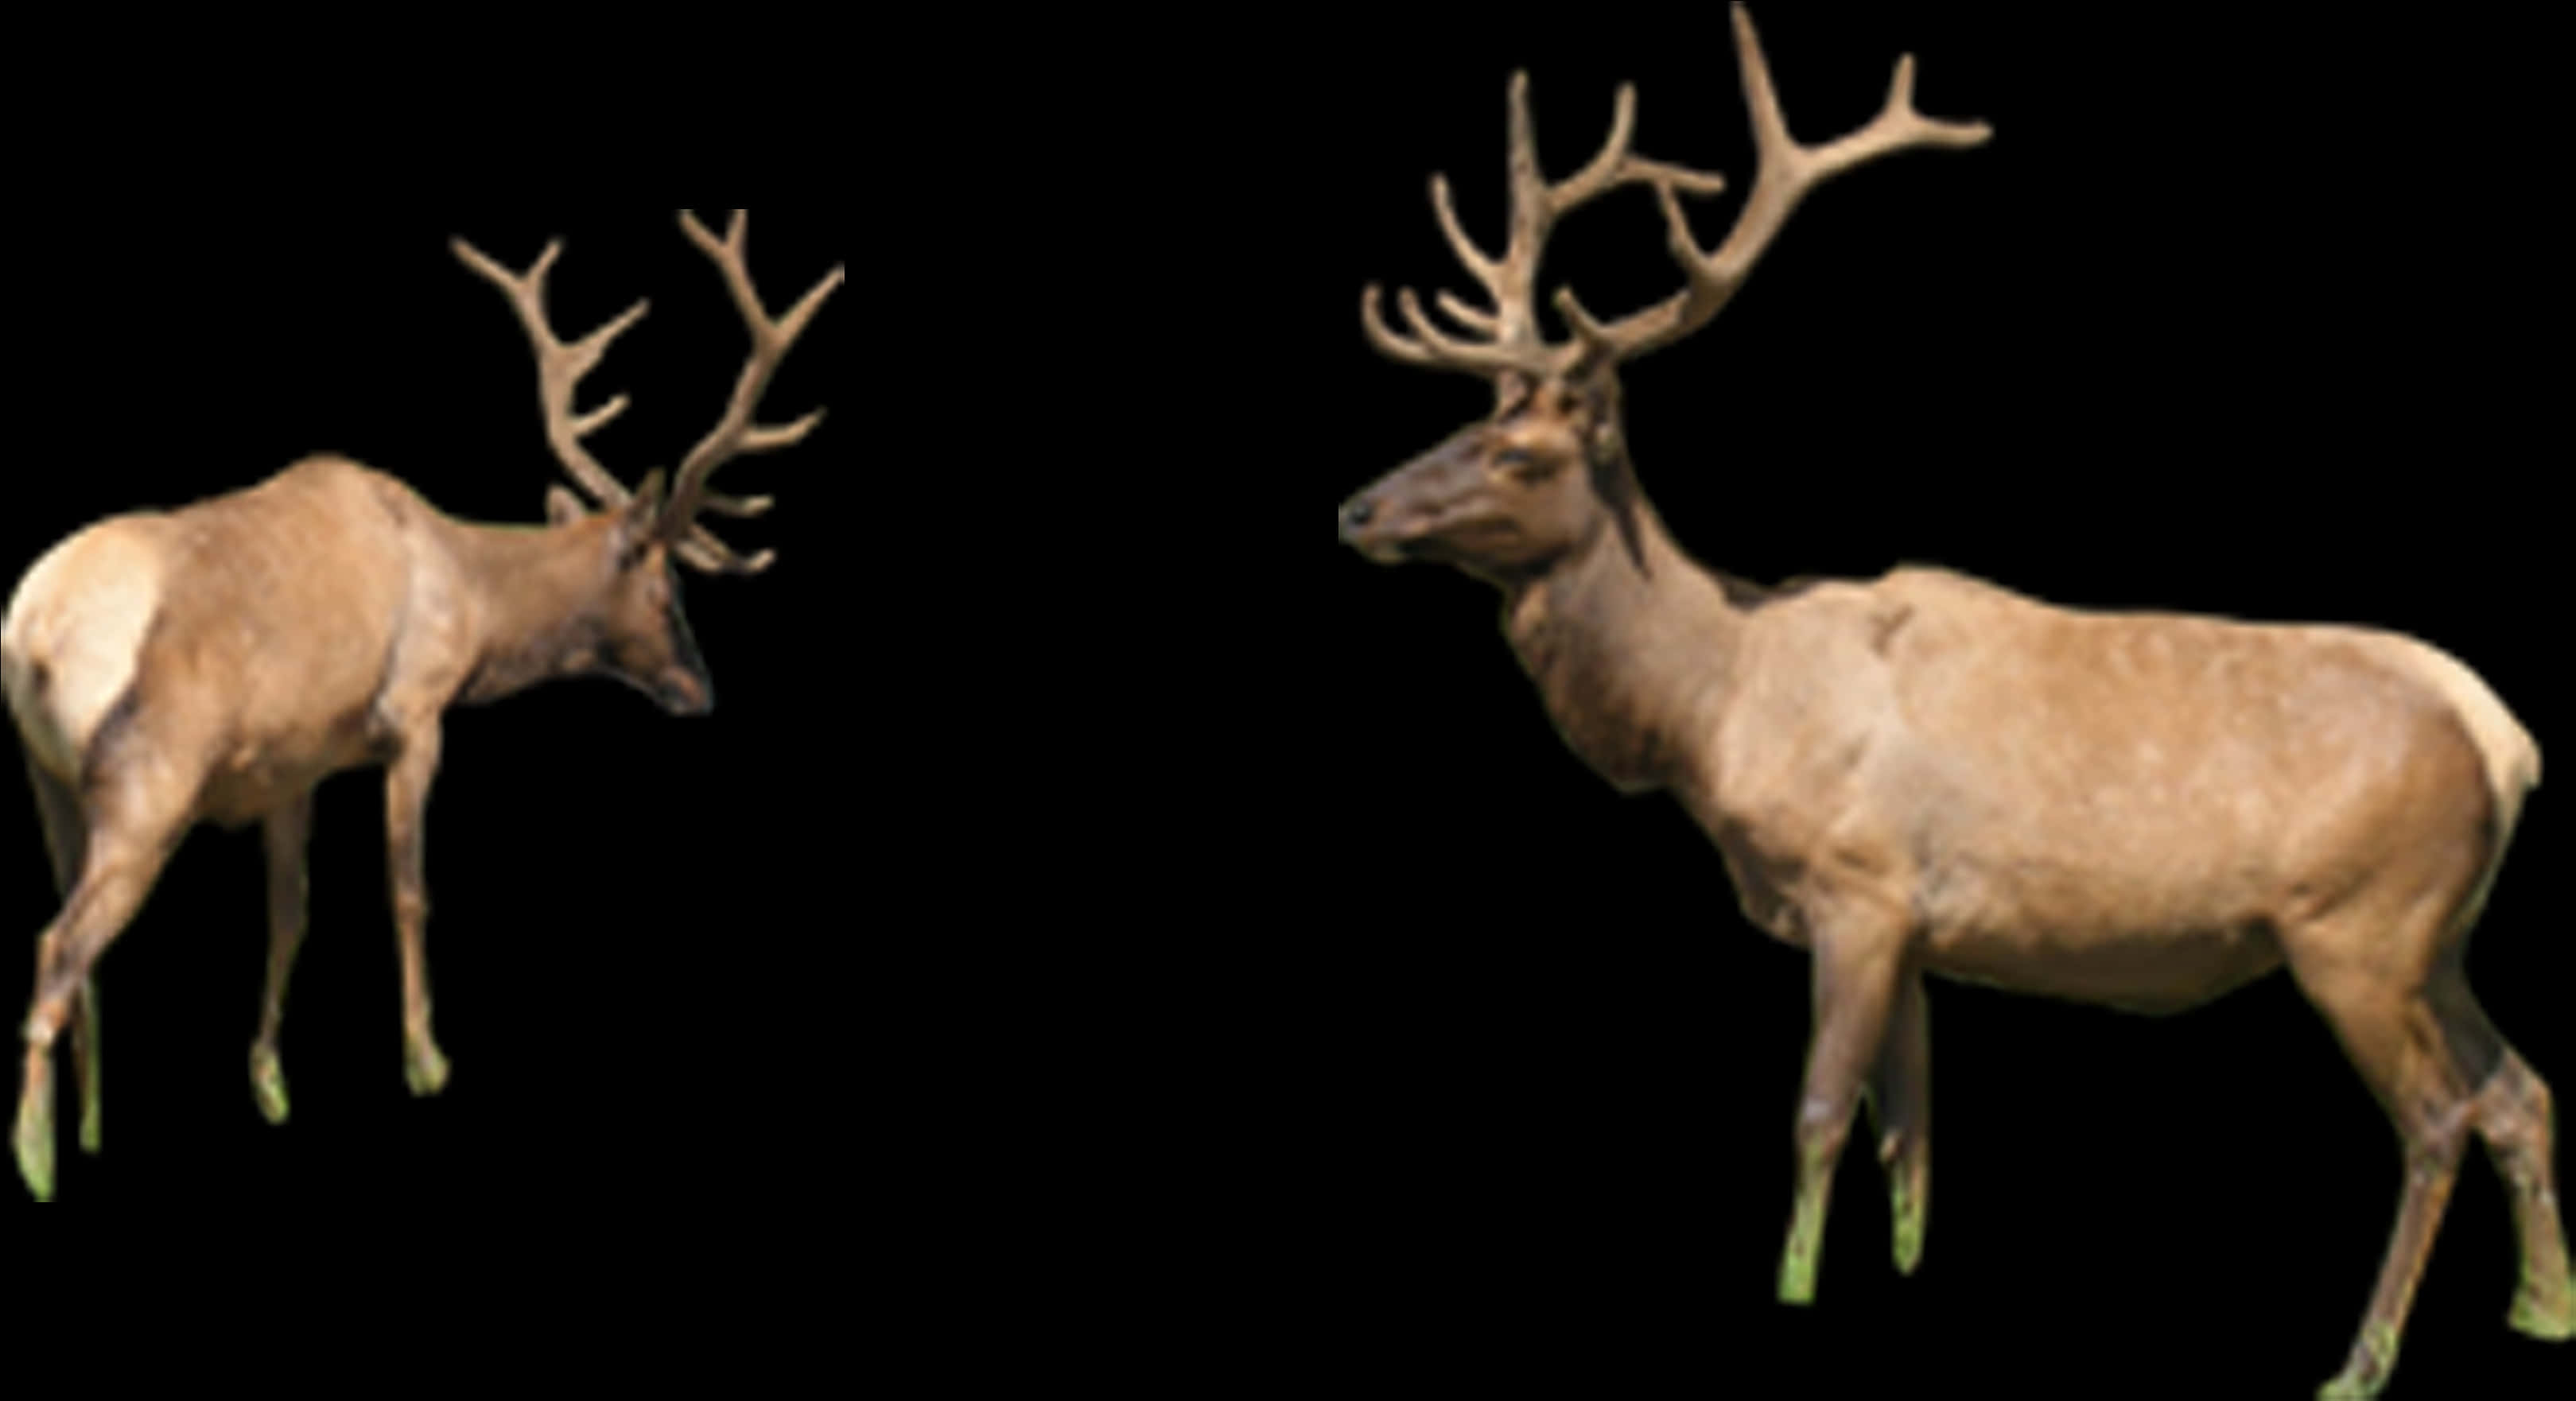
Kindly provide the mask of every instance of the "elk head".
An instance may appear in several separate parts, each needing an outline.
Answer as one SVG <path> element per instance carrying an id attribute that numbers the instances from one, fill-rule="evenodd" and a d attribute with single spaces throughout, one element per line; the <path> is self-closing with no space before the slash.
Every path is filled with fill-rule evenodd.
<path id="1" fill-rule="evenodd" d="M 1390 564 L 1416 559 L 1443 561 L 1496 581 L 1541 572 L 1558 558 L 1591 542 L 1620 513 L 1615 504 L 1630 499 L 1624 489 L 1625 455 L 1619 451 L 1615 383 L 1609 376 L 1509 381 L 1491 418 L 1470 424 L 1381 480 L 1343 508 L 1342 536 L 1373 561 Z"/>
<path id="2" fill-rule="evenodd" d="M 684 234 L 716 263 L 751 334 L 752 351 L 720 423 L 686 456 L 666 497 L 660 470 L 649 475 L 640 491 L 630 492 L 593 458 L 581 442 L 629 405 L 623 393 L 579 416 L 571 409 L 574 390 L 616 337 L 644 315 L 650 303 L 641 300 L 579 341 L 566 346 L 551 331 L 544 304 L 546 277 L 563 249 L 560 239 L 550 243 L 526 274 L 513 274 L 459 238 L 450 245 L 460 260 L 507 294 L 536 352 L 547 439 L 567 471 L 599 504 L 596 512 L 558 483 L 546 498 L 549 528 L 585 534 L 595 572 L 592 605 L 579 617 L 563 658 L 568 670 L 598 670 L 636 686 L 674 714 L 697 715 L 711 711 L 714 690 L 685 618 L 675 560 L 709 573 L 753 574 L 775 562 L 772 550 L 744 559 L 698 522 L 705 511 L 746 519 L 769 510 L 772 497 L 736 498 L 707 490 L 709 474 L 735 456 L 787 448 L 803 440 L 825 416 L 820 408 L 784 427 L 755 424 L 751 415 L 778 364 L 844 276 L 836 267 L 779 320 L 768 315 L 744 264 L 744 212 L 736 210 L 721 241 L 686 211 L 679 217 Z"/>
<path id="3" fill-rule="evenodd" d="M 1868 125 L 1822 146 L 1802 146 L 1789 136 L 1752 23 L 1739 3 L 1731 14 L 1759 161 L 1757 179 L 1726 241 L 1712 253 L 1701 248 L 1677 195 L 1713 196 L 1724 188 L 1723 178 L 1632 155 L 1634 89 L 1624 84 L 1617 93 L 1611 135 L 1587 167 L 1564 182 L 1547 182 L 1538 165 L 1524 73 L 1514 74 L 1509 91 L 1510 232 L 1503 256 L 1491 258 L 1461 231 L 1444 176 L 1430 180 L 1435 215 L 1459 260 L 1486 290 L 1490 310 L 1439 293 L 1439 307 L 1464 333 L 1441 330 L 1407 288 L 1396 299 L 1410 335 L 1387 326 L 1377 284 L 1362 293 L 1362 325 L 1372 346 L 1399 362 L 1490 377 L 1497 391 L 1494 411 L 1378 481 L 1342 507 L 1342 539 L 1380 563 L 1435 559 L 1499 582 L 1538 574 L 1615 526 L 1637 554 L 1636 489 L 1623 440 L 1616 366 L 1695 331 L 1723 309 L 1802 198 L 1821 181 L 1873 158 L 1913 147 L 1970 147 L 1989 138 L 1986 123 L 1927 120 L 1912 108 L 1913 58 L 1900 57 L 1884 107 Z M 1652 187 L 1665 217 L 1669 246 L 1688 284 L 1662 302 L 1607 325 L 1589 315 L 1567 287 L 1554 302 L 1573 335 L 1563 342 L 1546 340 L 1538 321 L 1534 278 L 1545 241 L 1558 217 L 1610 190 L 1631 183 Z"/>
<path id="4" fill-rule="evenodd" d="M 569 670 L 595 670 L 635 686 L 674 715 L 704 715 L 713 709 L 713 687 L 684 615 L 675 557 L 656 529 L 665 505 L 662 474 L 656 471 L 627 503 L 593 516 L 571 492 L 559 486 L 549 489 L 547 503 L 550 526 L 590 530 L 598 581 L 594 604 L 581 622 L 583 637 L 567 660 Z"/>

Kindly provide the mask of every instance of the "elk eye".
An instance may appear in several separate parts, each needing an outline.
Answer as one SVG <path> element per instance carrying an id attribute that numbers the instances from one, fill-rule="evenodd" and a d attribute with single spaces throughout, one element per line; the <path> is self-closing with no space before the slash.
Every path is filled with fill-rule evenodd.
<path id="1" fill-rule="evenodd" d="M 1495 462 L 1498 467 L 1519 470 L 1525 470 L 1535 465 L 1535 458 L 1528 450 L 1519 448 L 1505 448 L 1497 453 Z"/>

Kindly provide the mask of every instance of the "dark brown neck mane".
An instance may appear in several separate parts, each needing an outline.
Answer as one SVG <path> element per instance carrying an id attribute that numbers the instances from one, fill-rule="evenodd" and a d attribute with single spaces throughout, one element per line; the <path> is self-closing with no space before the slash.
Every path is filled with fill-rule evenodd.
<path id="1" fill-rule="evenodd" d="M 599 631 L 594 614 L 605 566 L 600 532 L 610 527 L 604 518 L 565 528 L 486 526 L 450 520 L 441 522 L 449 548 L 474 562 L 464 575 L 485 585 L 468 605 L 479 633 L 477 662 L 464 690 L 464 698 L 475 703 L 497 699 L 542 681 L 587 668 L 595 657 Z"/>
<path id="2" fill-rule="evenodd" d="M 1762 592 L 1715 574 L 1690 559 L 1671 539 L 1650 505 L 1638 496 L 1629 503 L 1627 532 L 1608 524 L 1542 574 L 1506 589 L 1505 632 L 1568 746 L 1622 792 L 1651 792 L 1673 783 L 1706 743 L 1727 687 L 1746 605 L 1729 601 L 1739 591 L 1748 604 Z"/>

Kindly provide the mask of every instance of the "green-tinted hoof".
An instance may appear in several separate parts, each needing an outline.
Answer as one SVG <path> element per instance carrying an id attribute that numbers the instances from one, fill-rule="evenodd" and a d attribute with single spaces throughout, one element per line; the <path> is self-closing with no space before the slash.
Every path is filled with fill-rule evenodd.
<path id="1" fill-rule="evenodd" d="M 450 1074 L 448 1062 L 433 1043 L 424 1041 L 406 1048 L 406 1078 L 412 1092 L 418 1096 L 430 1096 L 439 1093 L 447 1082 Z"/>
<path id="2" fill-rule="evenodd" d="M 1900 1214 L 1896 1221 L 1893 1251 L 1895 1267 L 1900 1274 L 1910 1276 L 1919 1264 L 1923 1248 L 1924 1224 L 1919 1213 Z"/>
<path id="3" fill-rule="evenodd" d="M 1803 1194 L 1793 1210 L 1791 1226 L 1782 1253 L 1778 1282 L 1778 1297 L 1784 1304 L 1805 1305 L 1812 1303 L 1815 1294 L 1824 1218 L 1819 1202 Z"/>
<path id="4" fill-rule="evenodd" d="M 1812 1255 L 1793 1254 L 1784 1257 L 1778 1283 L 1778 1299 L 1785 1304 L 1804 1306 L 1812 1303 L 1816 1292 L 1817 1266 Z"/>
<path id="5" fill-rule="evenodd" d="M 14 1137 L 14 1146 L 19 1168 L 32 1196 L 38 1201 L 49 1202 L 53 1198 L 55 1186 L 54 1134 L 51 1114 L 48 1108 L 22 1105 Z"/>
<path id="6" fill-rule="evenodd" d="M 252 1077 L 254 1092 L 261 1113 L 272 1125 L 281 1125 L 288 1120 L 289 1106 L 280 1062 L 274 1054 L 255 1050 L 252 1059 Z"/>
<path id="7" fill-rule="evenodd" d="M 2576 1284 L 2562 1285 L 2553 1301 L 2545 1295 L 2526 1290 L 2517 1294 L 2509 1319 L 2510 1326 L 2517 1331 L 2542 1341 L 2563 1342 L 2576 1338 Z"/>
<path id="8" fill-rule="evenodd" d="M 1925 1223 L 1925 1203 L 1919 1190 L 1912 1190 L 1902 1178 L 1891 1184 L 1891 1214 L 1893 1226 L 1893 1254 L 1895 1266 L 1901 1275 L 1911 1275 L 1918 1264 L 1922 1253 Z"/>
<path id="9" fill-rule="evenodd" d="M 101 1117 L 99 1104 L 94 1100 L 85 1104 L 79 1135 L 80 1147 L 85 1154 L 95 1156 L 101 1151 Z"/>
<path id="10" fill-rule="evenodd" d="M 2385 1387 L 2394 1370 L 2398 1346 L 2397 1331 L 2387 1324 L 2367 1325 L 2354 1355 L 2341 1374 L 2325 1385 L 2319 1392 L 2319 1401 L 2360 1401 L 2377 1396 Z"/>

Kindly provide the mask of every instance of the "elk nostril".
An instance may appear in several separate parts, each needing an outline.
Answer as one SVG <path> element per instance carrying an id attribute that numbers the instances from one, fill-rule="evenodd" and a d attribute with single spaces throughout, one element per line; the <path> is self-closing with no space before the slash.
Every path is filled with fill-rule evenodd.
<path id="1" fill-rule="evenodd" d="M 1348 509 L 1347 516 L 1348 523 L 1353 527 L 1365 527 L 1374 517 L 1374 505 L 1371 501 L 1363 500 L 1354 504 Z"/>

